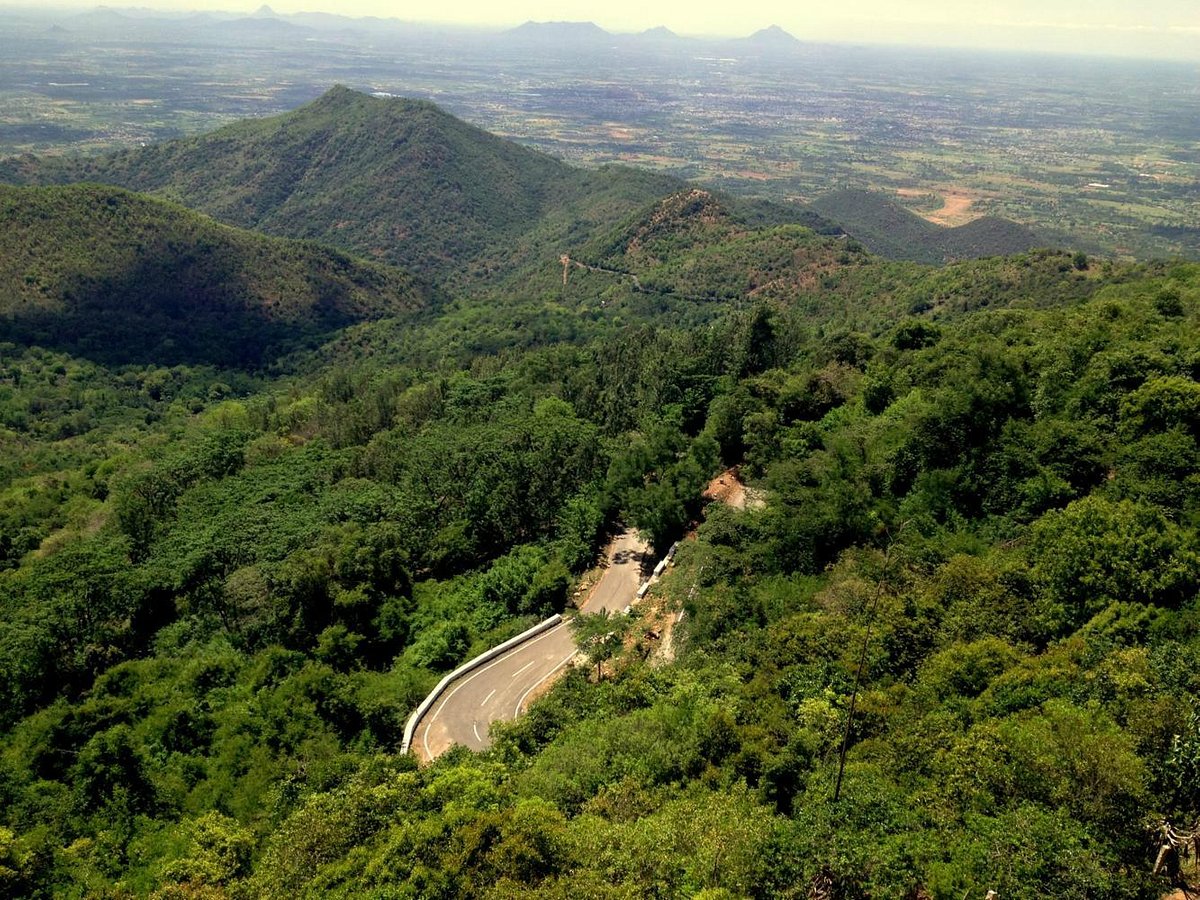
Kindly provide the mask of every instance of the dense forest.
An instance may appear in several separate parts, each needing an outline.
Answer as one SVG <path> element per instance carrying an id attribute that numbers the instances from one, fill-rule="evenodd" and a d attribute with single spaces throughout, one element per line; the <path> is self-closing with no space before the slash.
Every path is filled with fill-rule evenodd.
<path id="1" fill-rule="evenodd" d="M 554 255 L 489 288 L 442 297 L 419 315 L 380 311 L 243 359 L 219 354 L 171 355 L 151 341 L 124 359 L 20 331 L 0 348 L 0 896 L 107 898 L 373 897 L 378 898 L 962 897 L 1159 898 L 1168 881 L 1152 874 L 1157 823 L 1194 826 L 1200 806 L 1200 265 L 1117 265 L 1049 249 L 940 267 L 877 259 L 856 242 L 688 191 L 643 203 L 577 237 L 568 266 Z M 676 563 L 625 625 L 625 645 L 606 665 L 573 668 L 519 721 L 495 727 L 489 751 L 455 750 L 424 767 L 398 752 L 405 718 L 444 672 L 553 612 L 562 612 L 613 531 L 635 525 L 660 551 L 679 539 Z M 277 279 L 306 279 L 311 266 L 350 289 L 419 289 L 407 275 L 309 246 L 256 238 L 135 195 L 89 187 L 86 203 L 59 189 L 2 189 L 3 210 L 39 210 L 15 235 L 1 298 L 8 319 L 64 269 L 123 259 L 68 240 L 90 215 L 104 218 L 107 246 L 137 247 L 166 215 L 175 252 L 190 260 L 204 241 L 228 241 L 219 258 L 278 260 Z M 740 510 L 701 499 L 710 477 L 735 465 L 763 501 Z M 648 609 L 682 611 L 671 661 L 656 652 Z M 256 298 L 223 271 L 202 267 L 212 297 Z M 69 321 L 73 294 L 42 292 L 51 334 Z M 148 312 L 114 304 L 130 330 Z"/>

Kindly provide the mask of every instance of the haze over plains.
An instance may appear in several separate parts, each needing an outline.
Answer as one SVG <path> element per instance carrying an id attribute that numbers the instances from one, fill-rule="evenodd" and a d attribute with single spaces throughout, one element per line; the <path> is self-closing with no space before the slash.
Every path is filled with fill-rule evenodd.
<path id="1" fill-rule="evenodd" d="M 409 21 L 503 28 L 527 21 L 592 21 L 613 31 L 637 31 L 662 24 L 681 34 L 741 36 L 775 23 L 803 40 L 835 42 L 886 43 L 1200 60 L 1200 3 L 1190 0 L 1011 0 L 1001 3 L 967 0 L 855 0 L 838 4 L 748 0 L 735 4 L 697 4 L 688 0 L 664 0 L 651 4 L 636 0 L 527 0 L 500 5 L 482 0 L 412 0 L 401 5 L 389 0 L 279 0 L 270 5 L 279 14 L 320 11 L 353 16 L 398 17 Z M 240 0 L 150 0 L 141 6 L 180 12 L 199 8 L 249 13 L 254 5 Z M 68 2 L 63 4 L 87 8 L 92 2 Z"/>

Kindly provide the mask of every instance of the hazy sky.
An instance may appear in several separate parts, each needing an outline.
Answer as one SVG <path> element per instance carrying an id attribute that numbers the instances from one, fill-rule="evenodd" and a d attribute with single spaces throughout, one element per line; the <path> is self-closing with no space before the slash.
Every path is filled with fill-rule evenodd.
<path id="1" fill-rule="evenodd" d="M 741 0 L 731 3 L 707 3 L 694 0 L 464 0 L 271 0 L 271 7 L 281 13 L 318 10 L 353 15 L 378 15 L 418 21 L 514 25 L 526 20 L 591 20 L 611 30 L 636 30 L 662 24 L 684 34 L 743 34 L 777 23 L 802 39 L 865 42 L 890 42 L 1179 57 L 1200 59 L 1200 0 L 900 0 Z M 109 0 L 110 6 L 141 5 L 177 9 L 207 8 L 250 12 L 257 0 L 141 0 L 141 4 Z M 73 5 L 94 5 L 90 0 L 65 0 Z"/>

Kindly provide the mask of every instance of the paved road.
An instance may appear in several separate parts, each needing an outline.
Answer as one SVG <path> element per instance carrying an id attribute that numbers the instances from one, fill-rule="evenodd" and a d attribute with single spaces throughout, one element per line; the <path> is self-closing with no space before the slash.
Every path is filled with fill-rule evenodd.
<path id="1" fill-rule="evenodd" d="M 538 689 L 570 663 L 576 652 L 573 634 L 565 621 L 456 681 L 431 709 L 416 729 L 412 747 L 426 760 L 435 758 L 456 743 L 477 750 L 489 744 L 488 728 L 493 721 L 515 719 Z M 610 548 L 610 564 L 582 606 L 586 613 L 623 611 L 634 599 L 641 580 L 641 568 L 649 549 L 631 529 L 618 537 Z"/>

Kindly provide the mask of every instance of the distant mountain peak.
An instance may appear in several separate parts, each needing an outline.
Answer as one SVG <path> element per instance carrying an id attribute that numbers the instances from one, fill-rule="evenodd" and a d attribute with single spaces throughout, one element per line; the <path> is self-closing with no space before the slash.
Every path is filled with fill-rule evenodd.
<path id="1" fill-rule="evenodd" d="M 530 20 L 515 28 L 504 33 L 510 37 L 559 40 L 572 40 L 610 38 L 611 34 L 590 21 L 550 21 L 540 22 Z"/>
<path id="2" fill-rule="evenodd" d="M 772 25 L 755 32 L 745 40 L 759 44 L 777 46 L 797 46 L 802 42 L 778 25 Z"/>
<path id="3" fill-rule="evenodd" d="M 660 25 L 641 32 L 638 36 L 646 38 L 665 39 L 675 39 L 680 36 L 665 26 Z"/>
<path id="4" fill-rule="evenodd" d="M 278 16 L 273 9 L 267 4 L 262 4 L 252 15 L 253 18 L 275 18 Z"/>
<path id="5" fill-rule="evenodd" d="M 130 22 L 130 17 L 123 14 L 112 7 L 104 6 L 98 6 L 90 11 L 84 10 L 71 18 L 78 19 L 107 22 Z"/>

